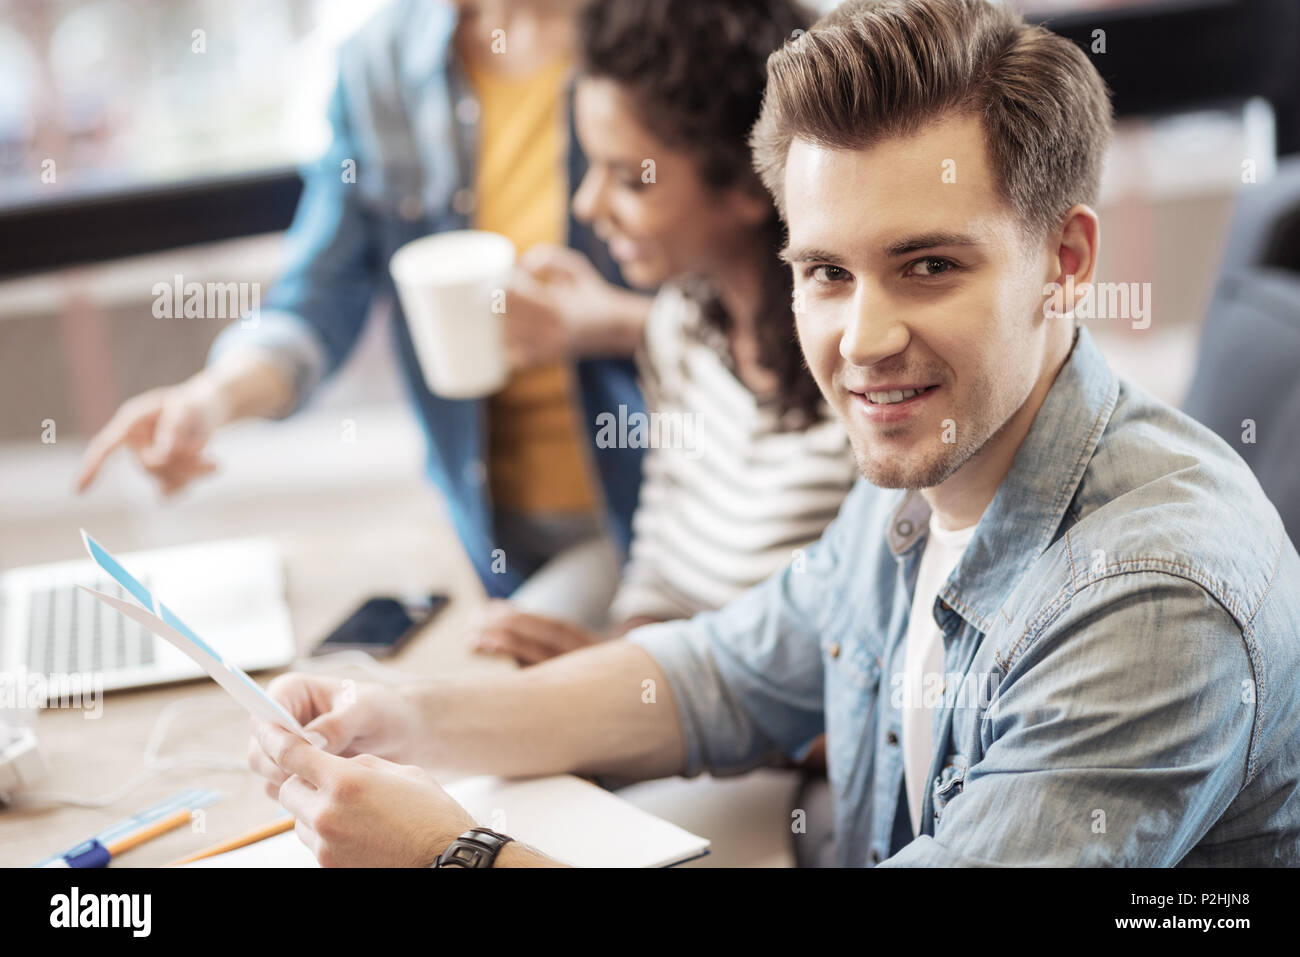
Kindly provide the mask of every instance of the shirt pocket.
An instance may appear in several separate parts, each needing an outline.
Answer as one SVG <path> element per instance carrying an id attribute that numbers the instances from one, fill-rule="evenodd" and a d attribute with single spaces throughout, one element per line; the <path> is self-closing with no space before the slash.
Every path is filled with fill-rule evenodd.
<path id="1" fill-rule="evenodd" d="M 880 660 L 862 641 L 826 638 L 821 642 L 824 665 L 828 776 L 837 794 L 867 793 L 866 775 L 870 772 L 874 747 L 873 730 L 876 725 L 877 700 L 881 670 Z"/>
<path id="2" fill-rule="evenodd" d="M 932 783 L 933 825 L 937 829 L 947 806 L 964 790 L 964 783 L 968 768 L 968 763 L 964 755 L 955 753 L 948 756 L 940 773 Z"/>

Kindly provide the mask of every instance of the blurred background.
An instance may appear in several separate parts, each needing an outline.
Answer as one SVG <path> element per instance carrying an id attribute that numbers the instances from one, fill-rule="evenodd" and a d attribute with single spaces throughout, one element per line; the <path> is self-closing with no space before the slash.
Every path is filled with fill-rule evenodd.
<path id="1" fill-rule="evenodd" d="M 123 455 L 115 456 L 92 493 L 72 495 L 73 470 L 85 441 L 124 399 L 150 387 L 179 381 L 199 367 L 221 323 L 210 319 L 160 323 L 151 315 L 152 287 L 160 278 L 271 283 L 301 185 L 295 168 L 325 144 L 324 102 L 333 82 L 334 50 L 383 0 L 0 0 L 0 567 L 66 557 L 77 545 L 47 531 L 85 525 L 119 547 L 187 541 L 227 532 L 228 503 L 245 502 L 242 522 L 265 525 L 293 514 L 367 514 L 366 535 L 431 506 L 432 489 L 421 479 L 421 437 L 400 396 L 384 330 L 377 322 L 348 365 L 303 413 L 283 423 L 242 424 L 220 435 L 211 450 L 222 467 L 221 480 L 201 482 L 162 509 L 147 478 Z M 1112 88 L 1121 124 L 1106 168 L 1101 279 L 1152 283 L 1150 328 L 1099 320 L 1094 331 L 1115 367 L 1175 405 L 1186 398 L 1217 283 L 1224 269 L 1258 259 L 1295 271 L 1295 207 L 1283 188 L 1300 145 L 1300 0 L 1154 0 L 1145 3 L 1027 0 L 1014 5 L 1085 47 Z M 337 441 L 341 418 L 355 421 L 355 444 Z"/>

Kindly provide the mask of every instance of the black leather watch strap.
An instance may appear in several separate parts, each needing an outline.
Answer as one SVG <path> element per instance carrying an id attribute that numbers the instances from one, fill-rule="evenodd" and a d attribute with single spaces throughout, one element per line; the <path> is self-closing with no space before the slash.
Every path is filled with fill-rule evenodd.
<path id="1" fill-rule="evenodd" d="M 476 827 L 468 830 L 449 845 L 432 866 L 439 867 L 484 868 L 493 866 L 500 849 L 514 839 L 487 828 Z"/>

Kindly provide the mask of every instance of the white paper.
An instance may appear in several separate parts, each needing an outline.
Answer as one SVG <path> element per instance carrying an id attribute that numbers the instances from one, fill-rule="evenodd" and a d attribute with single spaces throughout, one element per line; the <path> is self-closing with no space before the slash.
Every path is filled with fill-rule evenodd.
<path id="1" fill-rule="evenodd" d="M 82 529 L 83 540 L 92 559 L 134 598 L 134 602 L 102 593 L 83 585 L 77 586 L 170 643 L 193 660 L 255 717 L 280 726 L 306 740 L 306 732 L 297 720 L 264 692 L 258 684 L 240 668 L 223 660 L 219 653 L 200 638 L 171 611 L 122 567 L 112 555 Z"/>
<path id="2" fill-rule="evenodd" d="M 448 793 L 470 812 L 480 825 L 497 830 L 558 860 L 580 867 L 662 867 L 697 857 L 707 852 L 709 841 L 638 808 L 614 794 L 570 774 L 542 778 L 511 780 L 488 776 L 465 778 L 445 786 Z M 184 866 L 192 867 L 315 867 L 316 861 L 294 832 L 287 832 L 254 844 Z"/>

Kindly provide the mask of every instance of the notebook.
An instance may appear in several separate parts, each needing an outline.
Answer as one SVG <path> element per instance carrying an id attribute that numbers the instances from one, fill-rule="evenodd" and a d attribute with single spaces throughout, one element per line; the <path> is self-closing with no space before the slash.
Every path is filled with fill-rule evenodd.
<path id="1" fill-rule="evenodd" d="M 446 786 L 446 790 L 482 825 L 500 831 L 560 861 L 579 867 L 666 867 L 708 854 L 709 841 L 636 807 L 604 789 L 569 774 L 541 778 L 514 780 L 488 776 L 465 778 Z M 188 867 L 317 867 L 316 859 L 292 830 L 245 847 L 184 865 Z"/>

